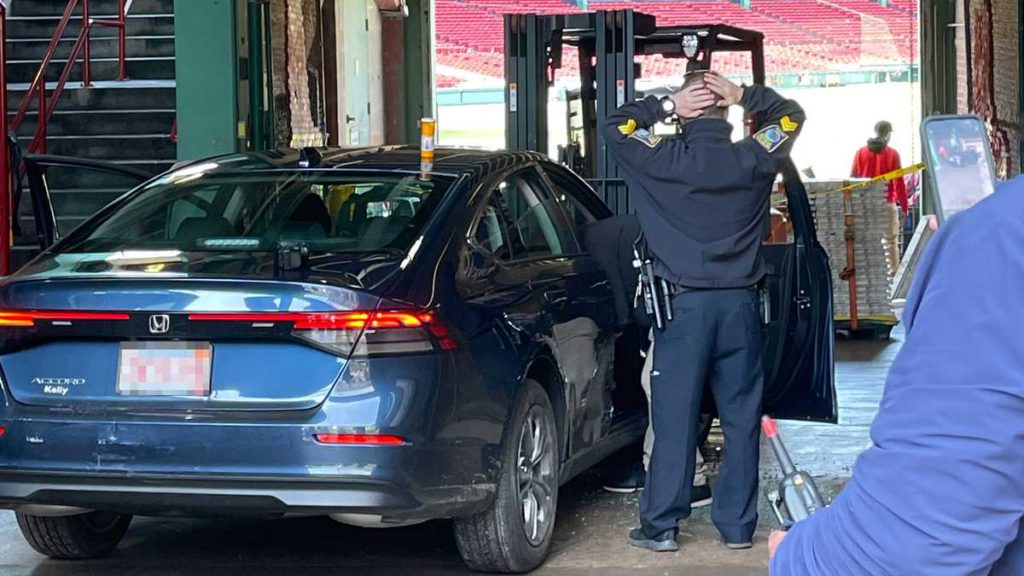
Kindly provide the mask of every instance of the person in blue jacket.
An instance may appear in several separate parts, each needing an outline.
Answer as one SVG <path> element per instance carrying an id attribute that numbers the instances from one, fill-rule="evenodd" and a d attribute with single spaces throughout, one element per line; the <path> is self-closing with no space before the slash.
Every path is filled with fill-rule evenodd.
<path id="1" fill-rule="evenodd" d="M 873 446 L 858 458 L 853 477 L 829 508 L 794 526 L 789 532 L 771 535 L 771 576 L 926 576 L 1024 575 L 1024 289 L 1024 178 L 1001 185 L 997 192 L 970 209 L 949 219 L 937 232 L 917 269 L 904 317 L 907 330 L 905 345 L 891 368 L 880 409 L 871 431 Z"/>

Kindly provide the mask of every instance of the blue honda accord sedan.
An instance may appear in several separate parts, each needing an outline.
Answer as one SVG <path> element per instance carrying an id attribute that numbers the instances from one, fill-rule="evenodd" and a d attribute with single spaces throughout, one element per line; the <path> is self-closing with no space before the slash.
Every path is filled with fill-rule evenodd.
<path id="1" fill-rule="evenodd" d="M 570 171 L 532 153 L 439 150 L 434 165 L 423 173 L 418 150 L 398 147 L 358 151 L 310 150 L 224 156 L 184 165 L 139 185 L 49 247 L 0 287 L 0 507 L 15 510 L 24 536 L 35 549 L 54 558 L 79 559 L 106 555 L 118 545 L 134 515 L 163 516 L 231 514 L 271 517 L 325 515 L 350 524 L 387 527 L 452 517 L 459 549 L 470 568 L 498 572 L 525 572 L 540 565 L 550 545 L 560 484 L 643 435 L 647 407 L 639 384 L 641 332 L 617 315 L 610 275 L 583 246 L 588 227 L 612 214 L 592 189 Z M 775 309 L 767 318 L 768 404 L 781 416 L 835 419 L 831 372 L 830 292 L 814 292 L 824 282 L 814 249 L 797 252 L 795 244 L 766 252 L 776 278 L 767 282 Z M 817 247 L 809 214 L 795 217 L 796 235 Z M 35 205 L 45 205 L 47 179 L 36 176 Z M 42 238 L 53 219 L 44 208 L 36 223 Z M 29 157 L 30 172 L 48 163 Z"/>

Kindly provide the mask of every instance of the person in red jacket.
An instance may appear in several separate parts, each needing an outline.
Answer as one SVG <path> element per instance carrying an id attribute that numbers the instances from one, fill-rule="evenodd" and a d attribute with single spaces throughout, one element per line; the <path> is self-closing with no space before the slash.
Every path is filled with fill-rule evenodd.
<path id="1" fill-rule="evenodd" d="M 867 145 L 856 153 L 851 176 L 855 178 L 872 178 L 902 168 L 899 152 L 888 146 L 892 131 L 892 123 L 882 120 L 875 125 L 875 137 L 868 140 Z M 909 209 L 907 191 L 903 177 L 889 181 L 887 191 L 887 200 L 891 207 L 891 212 L 886 241 L 888 245 L 890 264 L 893 274 L 898 267 L 901 257 L 899 237 L 901 214 L 907 214 Z"/>

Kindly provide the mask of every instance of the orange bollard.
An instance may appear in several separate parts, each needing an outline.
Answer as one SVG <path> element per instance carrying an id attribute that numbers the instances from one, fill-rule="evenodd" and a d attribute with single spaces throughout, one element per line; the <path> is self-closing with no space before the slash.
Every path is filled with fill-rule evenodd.
<path id="1" fill-rule="evenodd" d="M 435 119 L 431 118 L 424 118 L 420 121 L 421 137 L 421 179 L 425 180 L 429 180 L 429 174 L 432 170 L 435 155 L 436 133 L 437 124 Z"/>

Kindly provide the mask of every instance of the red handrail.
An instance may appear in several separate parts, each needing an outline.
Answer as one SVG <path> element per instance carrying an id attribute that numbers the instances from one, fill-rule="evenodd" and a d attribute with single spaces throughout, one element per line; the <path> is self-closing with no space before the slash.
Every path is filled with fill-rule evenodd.
<path id="1" fill-rule="evenodd" d="M 10 143 L 8 134 L 16 131 L 23 121 L 33 100 L 38 99 L 38 115 L 36 131 L 28 152 L 45 152 L 48 124 L 79 56 L 83 59 L 83 86 L 91 86 L 91 59 L 90 46 L 92 25 L 118 27 L 118 52 L 119 66 L 117 80 L 126 80 L 126 33 L 127 13 L 132 0 L 119 0 L 119 11 L 116 20 L 91 20 L 89 10 L 89 0 L 82 0 L 82 28 L 52 93 L 48 100 L 46 86 L 46 73 L 72 16 L 80 0 L 69 0 L 64 12 L 44 53 L 39 69 L 23 97 L 13 120 L 8 124 L 7 93 L 7 9 L 5 4 L 0 0 L 0 120 L 3 129 L 0 135 L 0 276 L 9 274 L 11 270 L 12 223 L 15 216 L 11 192 L 13 178 L 20 178 L 23 166 L 11 166 Z"/>
<path id="2" fill-rule="evenodd" d="M 40 67 L 22 101 L 15 117 L 11 123 L 11 129 L 16 131 L 20 126 L 27 112 L 35 92 L 39 90 L 40 85 L 45 86 L 45 72 L 51 61 L 77 4 L 78 0 L 70 0 L 43 56 Z"/>
<path id="3" fill-rule="evenodd" d="M 79 0 L 69 0 L 68 4 L 42 59 L 39 69 L 22 100 L 17 113 L 11 124 L 11 130 L 18 130 L 33 99 L 38 99 L 38 115 L 36 131 L 28 148 L 29 153 L 46 152 L 47 126 L 51 119 L 55 108 L 78 59 L 82 57 L 82 78 L 83 86 L 87 87 L 91 85 L 91 32 L 93 26 L 105 26 L 118 28 L 118 55 L 119 67 L 117 80 L 127 80 L 126 61 L 126 35 L 127 9 L 126 0 L 119 0 L 119 12 L 116 20 L 94 20 L 90 18 L 89 0 L 81 0 L 82 8 L 82 27 L 66 63 L 48 100 L 46 93 L 46 73 Z"/>
<path id="4" fill-rule="evenodd" d="M 4 131 L 0 138 L 0 274 L 5 276 L 10 273 L 10 255 L 12 240 L 12 212 L 11 179 L 14 175 L 10 165 L 10 155 L 8 133 L 6 129 L 7 120 L 6 43 L 7 38 L 6 21 L 6 7 L 0 2 L 0 116 L 3 120 Z"/>
<path id="5" fill-rule="evenodd" d="M 131 5 L 132 0 L 119 0 L 119 16 L 117 20 L 94 20 L 92 24 L 118 28 L 118 41 L 119 67 L 117 79 L 122 81 L 128 79 L 126 67 L 126 17 Z M 85 56 L 86 62 L 89 56 Z"/>
<path id="6" fill-rule="evenodd" d="M 88 44 L 88 30 L 86 26 L 80 33 L 72 49 L 68 60 L 58 79 L 56 85 L 47 103 L 45 90 L 39 91 L 39 113 L 37 119 L 37 129 L 35 135 L 28 148 L 29 153 L 46 152 L 46 141 L 48 124 L 52 117 L 56 105 L 66 86 L 68 80 L 80 53 L 84 53 L 85 48 Z M 83 78 L 87 72 L 87 68 L 83 68 Z"/>

